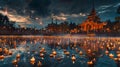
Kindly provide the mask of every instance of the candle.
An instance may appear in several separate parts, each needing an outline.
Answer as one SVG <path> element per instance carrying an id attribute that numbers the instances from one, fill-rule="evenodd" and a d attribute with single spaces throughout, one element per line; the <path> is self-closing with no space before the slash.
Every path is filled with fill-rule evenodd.
<path id="1" fill-rule="evenodd" d="M 92 65 L 94 63 L 92 61 L 88 61 L 87 63 L 88 65 Z"/>
<path id="2" fill-rule="evenodd" d="M 91 49 L 88 49 L 88 53 L 91 53 Z"/>
<path id="3" fill-rule="evenodd" d="M 114 56 L 113 54 L 109 54 L 109 56 L 111 59 L 115 57 Z"/>
<path id="4" fill-rule="evenodd" d="M 12 55 L 12 51 L 9 51 L 9 55 Z"/>
<path id="5" fill-rule="evenodd" d="M 37 65 L 39 67 L 43 66 L 41 65 L 43 64 L 39 61 Z"/>
<path id="6" fill-rule="evenodd" d="M 2 52 L 2 48 L 0 48 L 0 52 Z"/>
<path id="7" fill-rule="evenodd" d="M 10 53 L 9 52 L 9 51 L 6 47 L 4 50 L 5 55 L 6 54 Z"/>
<path id="8" fill-rule="evenodd" d="M 16 60 L 14 60 L 12 61 L 13 65 L 17 65 L 18 61 Z"/>
<path id="9" fill-rule="evenodd" d="M 40 56 L 43 60 L 44 58 L 44 54 L 42 53 L 40 53 Z"/>
<path id="10" fill-rule="evenodd" d="M 61 61 L 62 59 L 63 58 L 59 57 L 58 56 L 57 61 Z"/>
<path id="11" fill-rule="evenodd" d="M 2 59 L 3 60 L 4 59 L 4 55 L 1 55 L 0 57 L 0 61 Z"/>
<path id="12" fill-rule="evenodd" d="M 68 51 L 64 53 L 67 57 L 68 56 L 70 55 L 70 51 L 69 53 Z"/>
<path id="13" fill-rule="evenodd" d="M 117 57 L 120 58 L 120 54 L 117 54 Z"/>
<path id="14" fill-rule="evenodd" d="M 58 52 L 54 51 L 52 53 L 54 57 L 58 54 L 56 53 Z"/>
<path id="15" fill-rule="evenodd" d="M 108 55 L 109 53 L 109 51 L 105 51 L 105 54 Z"/>
<path id="16" fill-rule="evenodd" d="M 74 64 L 76 60 L 76 57 L 74 55 L 71 57 L 73 64 Z"/>
<path id="17" fill-rule="evenodd" d="M 81 51 L 79 52 L 80 56 L 83 55 L 83 52 Z"/>
<path id="18" fill-rule="evenodd" d="M 20 58 L 20 54 L 18 53 L 16 56 L 17 60 L 18 59 Z"/>
<path id="19" fill-rule="evenodd" d="M 115 61 L 119 60 L 117 59 L 119 58 L 114 58 Z"/>
<path id="20" fill-rule="evenodd" d="M 53 58 L 53 54 L 50 54 L 50 58 Z"/>
<path id="21" fill-rule="evenodd" d="M 35 62 L 35 58 L 33 56 L 30 60 L 31 64 L 34 64 Z"/>

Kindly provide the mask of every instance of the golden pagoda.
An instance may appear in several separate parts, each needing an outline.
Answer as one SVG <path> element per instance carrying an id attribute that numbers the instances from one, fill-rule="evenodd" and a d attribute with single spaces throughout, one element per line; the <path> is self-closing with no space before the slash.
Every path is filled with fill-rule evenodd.
<path id="1" fill-rule="evenodd" d="M 94 7 L 94 3 L 93 2 L 93 7 L 91 12 L 88 16 L 86 20 L 79 25 L 79 26 L 82 32 L 83 31 L 89 33 L 94 31 L 95 32 L 102 30 L 106 24 L 105 22 L 101 22 L 99 16 L 98 16 L 96 11 Z"/>

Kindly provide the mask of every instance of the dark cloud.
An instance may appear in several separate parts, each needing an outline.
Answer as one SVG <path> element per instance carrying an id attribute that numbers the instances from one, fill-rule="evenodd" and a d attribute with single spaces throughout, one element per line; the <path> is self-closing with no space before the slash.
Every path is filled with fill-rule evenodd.
<path id="1" fill-rule="evenodd" d="M 39 27 L 39 24 L 36 24 L 40 22 L 38 21 L 36 21 L 35 18 L 39 18 L 42 19 L 44 26 L 48 24 L 48 23 L 52 23 L 50 22 L 51 18 L 48 16 L 51 16 L 51 14 L 54 14 L 54 16 L 57 16 L 57 19 L 67 19 L 68 21 L 72 21 L 78 23 L 80 23 L 85 20 L 86 17 L 91 10 L 93 2 L 93 0 L 0 0 L 0 11 L 7 7 L 9 12 L 11 12 L 11 16 L 12 15 L 17 19 L 21 18 L 25 18 L 25 20 L 28 20 L 24 22 L 28 22 L 30 21 L 32 23 L 31 26 L 38 25 Z M 120 14 L 117 14 L 117 9 L 119 5 L 120 7 L 120 0 L 94 0 L 95 2 L 95 7 L 102 20 L 106 20 L 109 19 L 114 20 L 115 17 L 119 15 L 120 15 Z M 34 18 L 29 17 L 27 17 L 31 15 Z M 34 10 L 34 13 L 31 14 L 31 12 L 33 12 Z M 23 24 L 24 25 L 27 23 Z M 62 17 L 61 15 L 62 13 Z M 41 25 L 40 27 L 42 27 Z"/>
<path id="2" fill-rule="evenodd" d="M 61 13 L 72 14 L 79 14 L 81 12 L 85 13 L 90 12 L 90 11 L 92 7 L 93 0 L 0 0 L 0 6 L 3 5 L 1 6 L 6 6 L 17 11 L 19 14 L 24 14 L 22 13 L 24 9 L 25 10 L 26 10 L 28 14 L 30 12 L 28 11 L 34 10 L 35 12 L 35 14 L 33 15 L 46 16 L 52 14 L 56 14 L 56 15 Z M 120 0 L 95 0 L 95 7 L 97 8 L 103 5 L 112 5 L 120 2 Z"/>
<path id="3" fill-rule="evenodd" d="M 17 9 L 26 7 L 29 2 L 28 0 L 2 0 L 1 4 L 2 3 L 4 2 L 4 6 L 11 7 L 9 8 Z"/>
<path id="4" fill-rule="evenodd" d="M 74 13 L 77 14 L 81 12 L 90 12 L 91 8 L 92 8 L 93 0 L 55 0 L 53 1 L 52 2 L 50 6 L 51 12 L 51 13 L 58 14 L 62 12 L 62 13 L 66 13 L 70 14 Z M 95 0 L 95 7 L 97 8 L 103 5 L 112 5 L 116 3 L 120 2 L 119 0 Z"/>
<path id="5" fill-rule="evenodd" d="M 51 1 L 49 0 L 32 0 L 30 4 L 29 5 L 30 9 L 37 11 L 37 13 L 44 16 L 45 15 L 49 14 L 50 11 L 48 7 L 51 3 Z"/>

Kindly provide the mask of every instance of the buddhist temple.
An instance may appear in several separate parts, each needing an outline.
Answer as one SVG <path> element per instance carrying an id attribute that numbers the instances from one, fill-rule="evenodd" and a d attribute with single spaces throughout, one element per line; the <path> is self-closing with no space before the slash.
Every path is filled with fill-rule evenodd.
<path id="1" fill-rule="evenodd" d="M 92 10 L 85 21 L 80 24 L 79 26 L 81 30 L 81 31 L 88 32 L 86 33 L 91 32 L 93 31 L 96 32 L 103 29 L 106 24 L 105 22 L 101 22 L 101 21 L 98 15 L 97 14 L 97 13 L 94 7 L 94 3 L 93 2 L 93 6 Z"/>

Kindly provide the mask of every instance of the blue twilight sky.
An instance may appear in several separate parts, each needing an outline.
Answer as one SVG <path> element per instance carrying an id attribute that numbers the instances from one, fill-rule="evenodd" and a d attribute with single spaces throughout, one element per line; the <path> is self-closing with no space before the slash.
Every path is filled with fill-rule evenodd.
<path id="1" fill-rule="evenodd" d="M 90 12 L 92 8 L 93 4 L 93 0 L 0 0 L 0 13 L 2 13 L 6 15 L 8 15 L 8 17 L 9 17 L 11 21 L 16 21 L 16 27 L 17 25 L 21 25 L 21 27 L 31 27 L 40 28 L 44 27 L 49 23 L 51 23 L 51 17 L 53 17 L 53 18 L 58 20 L 58 23 L 60 23 L 67 20 L 67 21 L 74 22 L 77 24 L 82 23 Z M 102 21 L 108 20 L 109 19 L 113 21 L 116 16 L 118 16 L 120 15 L 116 13 L 117 8 L 120 6 L 120 0 L 94 0 L 95 2 L 95 6 L 97 13 L 100 17 Z"/>

